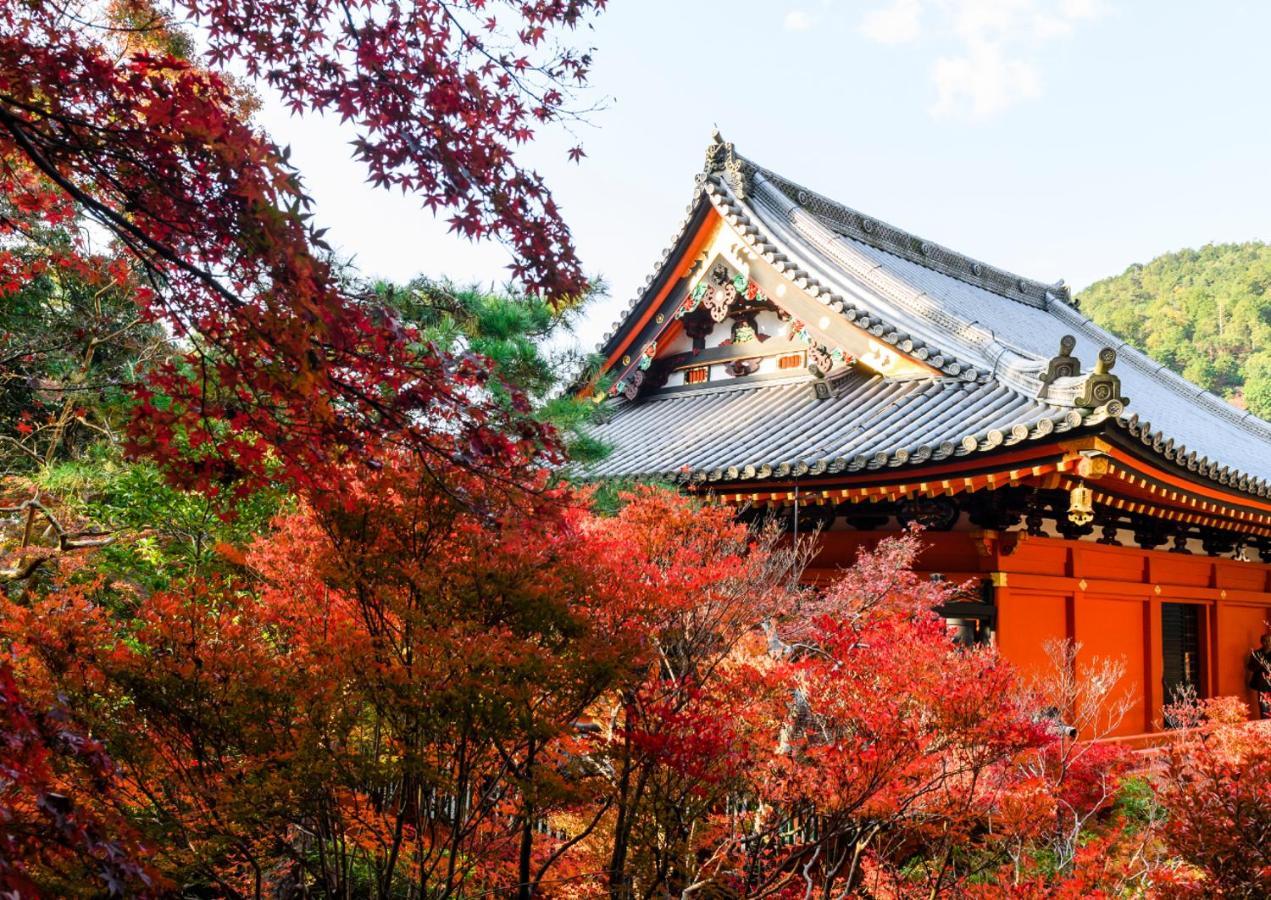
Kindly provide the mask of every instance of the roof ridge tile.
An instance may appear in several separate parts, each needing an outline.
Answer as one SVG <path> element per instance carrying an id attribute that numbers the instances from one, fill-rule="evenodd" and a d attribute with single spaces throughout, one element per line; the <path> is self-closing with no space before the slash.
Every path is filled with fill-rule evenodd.
<path id="1" fill-rule="evenodd" d="M 1061 281 L 1048 284 L 984 262 L 870 216 L 797 183 L 736 153 L 731 143 L 724 142 L 717 131 L 707 152 L 706 176 L 723 175 L 742 199 L 746 199 L 750 182 L 759 173 L 792 201 L 838 233 L 954 278 L 1020 302 L 1044 309 L 1052 299 L 1072 306 L 1071 290 Z"/>

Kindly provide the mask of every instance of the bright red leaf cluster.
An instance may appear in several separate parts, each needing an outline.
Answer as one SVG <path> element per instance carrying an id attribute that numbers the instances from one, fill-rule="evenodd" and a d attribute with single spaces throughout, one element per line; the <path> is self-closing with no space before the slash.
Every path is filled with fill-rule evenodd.
<path id="1" fill-rule="evenodd" d="M 213 495 L 282 483 L 295 490 L 283 514 L 249 547 L 221 546 L 221 568 L 158 590 L 120 589 L 55 558 L 17 602 L 0 604 L 0 640 L 11 655 L 0 674 L 0 887 L 22 894 L 144 893 L 169 888 L 226 896 L 880 896 L 1104 896 L 1159 886 L 1246 895 L 1266 889 L 1266 752 L 1212 706 L 1156 773 L 1169 824 L 1117 809 L 1133 768 L 1123 752 L 1061 738 L 1053 715 L 1100 719 L 1098 704 L 1079 702 L 1073 653 L 1060 656 L 1058 703 L 1044 704 L 991 649 L 957 646 L 933 610 L 955 592 L 913 574 L 918 535 L 887 539 L 823 590 L 799 586 L 804 550 L 774 527 L 750 531 L 727 509 L 651 488 L 628 493 L 614 517 L 591 511 L 592 494 L 551 482 L 556 441 L 514 390 L 492 390 L 488 360 L 439 352 L 350 285 L 315 227 L 296 171 L 249 119 L 250 98 L 221 68 L 240 65 L 302 112 L 334 112 L 358 129 L 356 152 L 376 184 L 415 192 L 464 236 L 507 241 L 522 285 L 562 308 L 585 291 L 567 230 L 541 179 L 515 158 L 538 124 L 561 118 L 591 59 L 554 41 L 604 8 L 604 0 L 477 0 L 107 3 L 0 0 L 0 301 L 39 278 L 63 275 L 133 296 L 146 320 L 166 326 L 176 345 L 137 388 L 128 449 L 163 464 L 177 484 Z M 209 48 L 203 61 L 173 22 L 193 18 Z M 1163 840 L 1189 865 L 1168 868 L 1155 855 Z M 102 228 L 115 243 L 95 250 Z"/>
<path id="2" fill-rule="evenodd" d="M 1165 748 L 1160 766 L 1161 799 L 1167 810 L 1165 837 L 1170 848 L 1196 869 L 1197 877 L 1175 887 L 1180 895 L 1241 897 L 1265 896 L 1271 893 L 1271 722 L 1245 723 L 1247 713 L 1242 698 L 1229 697 L 1179 703 L 1169 711 L 1174 720 L 1189 727 Z"/>

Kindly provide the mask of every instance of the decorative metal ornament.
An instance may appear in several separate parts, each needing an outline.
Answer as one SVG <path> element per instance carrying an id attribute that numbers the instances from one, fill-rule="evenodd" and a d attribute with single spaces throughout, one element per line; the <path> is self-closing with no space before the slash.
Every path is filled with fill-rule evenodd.
<path id="1" fill-rule="evenodd" d="M 1093 491 L 1082 482 L 1070 491 L 1069 504 L 1067 516 L 1068 520 L 1075 525 L 1082 526 L 1090 524 L 1094 519 L 1093 496 Z"/>
<path id="2" fill-rule="evenodd" d="M 807 351 L 807 366 L 809 370 L 815 377 L 822 378 L 826 377 L 833 368 L 834 360 L 830 352 L 824 347 L 816 343 Z"/>
<path id="3" fill-rule="evenodd" d="M 1081 457 L 1077 465 L 1077 474 L 1083 479 L 1097 480 L 1108 474 L 1111 468 L 1109 457 L 1101 453 L 1098 453 Z"/>
<path id="4" fill-rule="evenodd" d="M 1115 400 L 1124 405 L 1130 401 L 1121 395 L 1121 384 L 1118 376 L 1110 374 L 1116 362 L 1117 357 L 1116 350 L 1106 347 L 1099 351 L 1098 358 L 1093 372 L 1087 377 L 1080 394 L 1075 400 L 1076 406 L 1084 408 L 1097 408 Z"/>
<path id="5" fill-rule="evenodd" d="M 703 304 L 708 311 L 712 320 L 718 324 L 728 318 L 730 305 L 725 298 L 722 291 L 711 288 L 703 299 Z"/>
<path id="6" fill-rule="evenodd" d="M 1047 369 L 1039 378 L 1043 385 L 1039 393 L 1039 397 L 1044 399 L 1048 394 L 1051 384 L 1060 378 L 1077 376 L 1081 373 L 1080 360 L 1073 355 L 1076 343 L 1076 338 L 1070 335 L 1066 335 L 1061 338 L 1058 354 L 1049 361 Z"/>
<path id="7" fill-rule="evenodd" d="M 739 199 L 745 200 L 749 192 L 750 186 L 750 174 L 749 167 L 738 157 L 733 154 L 730 145 L 729 158 L 725 164 L 724 172 L 730 187 Z"/>
<path id="8" fill-rule="evenodd" d="M 744 199 L 749 189 L 753 166 L 737 155 L 732 142 L 725 141 L 719 131 L 714 131 L 711 142 L 707 149 L 703 175 L 707 177 L 721 172 L 725 177 L 729 186 L 740 199 Z"/>

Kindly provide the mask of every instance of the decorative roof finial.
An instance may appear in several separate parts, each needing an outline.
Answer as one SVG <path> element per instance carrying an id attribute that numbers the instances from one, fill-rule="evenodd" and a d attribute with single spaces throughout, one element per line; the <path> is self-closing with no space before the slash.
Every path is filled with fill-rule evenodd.
<path id="1" fill-rule="evenodd" d="M 1061 338 L 1058 356 L 1053 357 L 1049 362 L 1046 371 L 1039 376 L 1042 386 L 1038 396 L 1042 400 L 1048 396 L 1050 387 L 1058 378 L 1071 377 L 1081 374 L 1080 362 L 1073 354 L 1076 344 L 1076 339 L 1071 335 L 1066 335 Z"/>
<path id="2" fill-rule="evenodd" d="M 732 145 L 724 140 L 719 129 L 715 127 L 712 132 L 711 139 L 706 152 L 705 167 L 705 175 L 710 175 L 722 170 L 727 158 L 732 153 Z"/>
<path id="3" fill-rule="evenodd" d="M 1121 393 L 1121 384 L 1118 376 L 1111 374 L 1116 362 L 1117 354 L 1114 348 L 1106 347 L 1099 351 L 1094 370 L 1086 379 L 1081 392 L 1075 401 L 1075 406 L 1092 409 L 1103 406 L 1113 401 L 1117 401 L 1123 406 L 1129 402 Z"/>
<path id="4" fill-rule="evenodd" d="M 707 149 L 704 175 L 708 178 L 718 173 L 723 173 L 728 181 L 728 185 L 737 197 L 744 200 L 749 189 L 749 179 L 754 167 L 736 154 L 733 143 L 724 140 L 718 128 L 715 128 L 712 134 L 711 142 Z"/>

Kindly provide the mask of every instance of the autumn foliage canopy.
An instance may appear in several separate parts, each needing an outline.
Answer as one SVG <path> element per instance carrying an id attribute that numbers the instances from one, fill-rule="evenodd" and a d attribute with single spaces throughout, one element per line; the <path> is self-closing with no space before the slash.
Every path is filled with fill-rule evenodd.
<path id="1" fill-rule="evenodd" d="M 5 467 L 0 479 L 0 889 L 6 896 L 481 897 L 1116 896 L 1159 888 L 1253 896 L 1265 888 L 1269 766 L 1259 743 L 1218 707 L 1196 711 L 1197 728 L 1153 764 L 1064 736 L 1063 717 L 1100 715 L 1074 688 L 1083 657 L 1061 647 L 1052 683 L 1028 684 L 989 648 L 959 646 L 935 611 L 962 589 L 914 575 L 921 534 L 896 534 L 819 588 L 800 581 L 809 550 L 776 522 L 748 528 L 731 509 L 652 486 L 577 485 L 568 479 L 566 444 L 508 372 L 461 340 L 441 343 L 333 257 L 289 157 L 252 123 L 253 88 L 276 91 L 297 114 L 327 113 L 348 122 L 371 183 L 409 192 L 466 238 L 504 241 L 521 300 L 558 315 L 589 292 L 569 232 L 542 179 L 517 157 L 538 128 L 574 115 L 591 56 L 571 44 L 605 0 L 442 0 L 280 3 L 0 0 L 0 404 Z"/>

